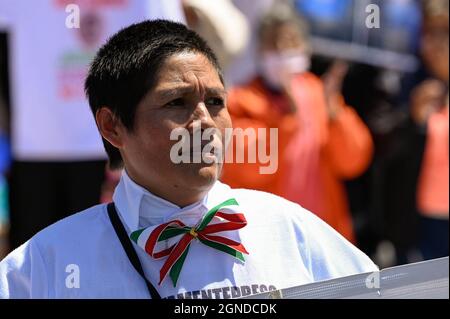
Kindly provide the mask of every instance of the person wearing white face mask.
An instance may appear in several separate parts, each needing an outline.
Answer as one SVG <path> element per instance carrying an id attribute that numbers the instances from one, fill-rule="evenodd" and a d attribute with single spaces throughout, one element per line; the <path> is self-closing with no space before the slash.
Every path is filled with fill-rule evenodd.
<path id="1" fill-rule="evenodd" d="M 235 128 L 278 128 L 278 170 L 273 174 L 263 175 L 259 174 L 260 162 L 252 163 L 225 163 L 222 180 L 233 187 L 242 187 L 262 190 L 279 195 L 295 202 L 315 213 L 348 239 L 354 242 L 354 236 L 343 180 L 358 177 L 368 166 L 373 154 L 373 143 L 368 129 L 352 108 L 346 105 L 341 93 L 342 83 L 348 69 L 347 63 L 339 61 L 334 63 L 322 79 L 309 72 L 311 51 L 305 24 L 292 7 L 284 3 L 276 2 L 261 20 L 259 30 L 259 51 L 257 56 L 260 74 L 248 84 L 230 89 L 228 100 L 228 107 Z"/>
<path id="2" fill-rule="evenodd" d="M 271 52 L 267 52 L 263 54 L 261 62 L 261 72 L 264 79 L 272 88 L 281 89 L 284 85 L 284 80 L 291 74 L 299 74 L 308 71 L 310 64 L 310 56 L 302 50 L 296 49 L 290 49 L 280 53 Z"/>

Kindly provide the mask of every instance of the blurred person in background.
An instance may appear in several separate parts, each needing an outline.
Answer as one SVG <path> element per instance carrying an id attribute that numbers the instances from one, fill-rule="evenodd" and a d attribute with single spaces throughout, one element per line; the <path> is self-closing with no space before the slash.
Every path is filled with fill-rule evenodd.
<path id="1" fill-rule="evenodd" d="M 449 167 L 448 86 L 448 36 L 448 0 L 428 0 L 422 2 L 422 29 L 419 47 L 419 55 L 423 64 L 416 74 L 406 77 L 400 97 L 409 97 L 398 101 L 399 106 L 407 105 L 404 118 L 397 121 L 395 125 L 385 136 L 382 146 L 384 154 L 383 163 L 378 173 L 383 175 L 383 201 L 384 215 L 383 228 L 385 237 L 394 244 L 396 252 L 396 264 L 403 264 L 426 259 L 448 256 Z"/>
<path id="2" fill-rule="evenodd" d="M 424 259 L 428 259 L 449 256 L 449 105 L 448 91 L 449 75 L 449 2 L 444 0 L 430 0 L 423 1 L 424 11 L 423 29 L 421 45 L 421 54 L 425 65 L 431 77 L 418 85 L 411 94 L 411 117 L 426 136 L 424 149 L 417 187 L 416 203 L 420 215 L 419 248 Z"/>
<path id="3" fill-rule="evenodd" d="M 180 0 L 166 1 L 110 0 L 102 1 L 52 0 L 38 1 L 24 1 L 0 0 L 0 14 L 4 20 L 10 39 L 11 112 L 12 164 L 10 179 L 10 249 L 15 248 L 40 230 L 62 218 L 99 202 L 105 173 L 106 155 L 94 121 L 89 111 L 83 88 L 83 84 L 89 64 L 100 46 L 111 35 L 126 25 L 153 17 L 169 17 L 175 20 L 182 20 Z"/>
<path id="4" fill-rule="evenodd" d="M 233 187 L 241 187 L 267 191 L 281 196 L 298 203 L 319 216 L 349 240 L 354 241 L 354 237 L 343 180 L 353 178 L 364 172 L 371 160 L 373 144 L 368 129 L 352 108 L 346 105 L 341 95 L 341 86 L 348 67 L 344 62 L 336 62 L 321 79 L 309 72 L 310 58 L 310 50 L 305 23 L 288 3 L 276 2 L 261 20 L 259 31 L 259 75 L 247 84 L 233 88 L 229 93 L 228 106 L 235 128 L 278 128 L 278 170 L 273 174 L 263 175 L 259 173 L 260 163 L 225 163 L 222 180 Z M 249 144 L 258 141 L 249 141 L 241 147 L 247 149 Z"/>

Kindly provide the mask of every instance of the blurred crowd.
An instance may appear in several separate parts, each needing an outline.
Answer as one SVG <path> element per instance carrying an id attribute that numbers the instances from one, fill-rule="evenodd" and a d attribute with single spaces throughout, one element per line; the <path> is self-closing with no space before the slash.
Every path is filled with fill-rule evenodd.
<path id="1" fill-rule="evenodd" d="M 398 0 L 368 1 L 346 0 L 146 0 L 70 0 L 54 0 L 25 1 L 0 0 L 0 258 L 46 226 L 68 215 L 101 202 L 109 202 L 121 171 L 110 169 L 83 91 L 83 82 L 89 63 L 96 51 L 107 38 L 122 27 L 145 19 L 164 18 L 183 22 L 204 37 L 216 53 L 224 70 L 228 93 L 227 105 L 235 128 L 278 128 L 278 170 L 273 174 L 259 174 L 260 163 L 225 163 L 221 180 L 233 187 L 251 188 L 273 193 L 298 203 L 320 217 L 371 257 L 381 268 L 435 258 L 448 256 L 449 202 L 449 101 L 448 97 L 449 23 L 448 0 Z M 66 9 L 68 4 L 78 4 L 80 11 L 79 29 L 67 25 L 78 21 Z M 267 136 L 257 136 L 238 146 L 245 150 Z M 379 20 L 379 25 L 373 29 L 367 25 L 367 18 Z M 370 12 L 365 9 L 370 4 L 376 4 L 381 11 Z"/>

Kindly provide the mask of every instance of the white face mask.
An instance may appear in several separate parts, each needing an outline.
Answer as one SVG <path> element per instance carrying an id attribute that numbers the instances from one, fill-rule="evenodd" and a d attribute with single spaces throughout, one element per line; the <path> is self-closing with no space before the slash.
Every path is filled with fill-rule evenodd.
<path id="1" fill-rule="evenodd" d="M 310 55 L 301 50 L 289 50 L 281 53 L 269 52 L 263 53 L 260 65 L 261 74 L 267 83 L 275 89 L 280 89 L 283 84 L 283 78 L 289 75 L 302 73 L 307 71 L 310 66 Z"/>

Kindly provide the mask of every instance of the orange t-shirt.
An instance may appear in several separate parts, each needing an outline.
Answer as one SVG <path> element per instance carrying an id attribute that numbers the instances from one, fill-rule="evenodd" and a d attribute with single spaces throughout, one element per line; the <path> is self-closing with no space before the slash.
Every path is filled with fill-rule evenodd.
<path id="1" fill-rule="evenodd" d="M 293 82 L 293 93 L 298 110 L 294 115 L 285 112 L 287 101 L 276 97 L 267 90 L 261 80 L 257 79 L 246 85 L 232 89 L 229 94 L 228 107 L 235 128 L 278 128 L 278 169 L 274 174 L 264 175 L 259 173 L 259 167 L 268 165 L 257 161 L 253 163 L 225 163 L 221 180 L 233 187 L 256 189 L 276 194 L 295 202 L 319 216 L 349 240 L 354 241 L 352 225 L 345 190 L 341 181 L 355 177 L 363 172 L 369 164 L 372 156 L 373 146 L 369 131 L 353 109 L 345 105 L 342 99 L 341 110 L 333 121 L 328 120 L 326 103 L 321 79 L 310 73 L 305 73 L 296 77 Z M 258 141 L 248 141 L 240 146 L 246 150 L 250 144 Z"/>
<path id="2" fill-rule="evenodd" d="M 424 156 L 418 186 L 418 209 L 422 214 L 430 217 L 445 218 L 449 218 L 449 107 L 447 106 L 441 110 L 431 115 L 428 121 L 426 143 Z"/>

